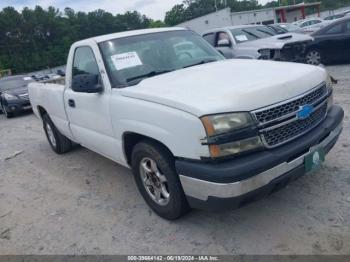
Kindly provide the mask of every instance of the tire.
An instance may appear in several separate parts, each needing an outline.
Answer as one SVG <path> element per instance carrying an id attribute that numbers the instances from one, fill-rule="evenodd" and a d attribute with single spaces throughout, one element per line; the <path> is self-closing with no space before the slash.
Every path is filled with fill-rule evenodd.
<path id="1" fill-rule="evenodd" d="M 318 65 L 322 64 L 323 61 L 324 63 L 324 59 L 322 54 L 320 50 L 316 49 L 311 49 L 306 53 L 305 57 L 306 63 L 312 65 L 318 66 Z"/>
<path id="2" fill-rule="evenodd" d="M 175 169 L 174 158 L 168 150 L 159 144 L 152 141 L 146 140 L 136 144 L 132 152 L 132 168 L 134 179 L 139 190 L 144 199 L 151 209 L 162 218 L 169 220 L 174 220 L 186 214 L 190 210 L 177 173 Z M 155 169 L 151 161 L 154 161 L 158 175 L 156 175 Z M 159 190 L 162 191 L 157 200 L 156 194 Z M 146 165 L 150 172 L 147 173 L 143 167 Z"/>
<path id="3" fill-rule="evenodd" d="M 73 145 L 72 146 L 72 141 L 60 133 L 50 118 L 48 114 L 46 114 L 42 116 L 43 122 L 43 126 L 46 136 L 51 147 L 57 154 L 63 154 L 71 150 Z"/>
<path id="4" fill-rule="evenodd" d="M 1 108 L 2 112 L 5 116 L 7 119 L 8 117 L 8 119 L 13 117 L 14 115 L 14 113 L 12 112 L 7 112 L 6 107 L 5 109 L 5 105 L 4 107 L 2 103 L 1 104 Z"/>

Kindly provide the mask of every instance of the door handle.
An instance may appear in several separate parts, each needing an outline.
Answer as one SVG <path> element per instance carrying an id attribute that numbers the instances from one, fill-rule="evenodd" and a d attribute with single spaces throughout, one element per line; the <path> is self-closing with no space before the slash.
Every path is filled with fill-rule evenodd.
<path id="1" fill-rule="evenodd" d="M 73 108 L 75 108 L 75 101 L 73 99 L 69 99 L 68 101 L 68 105 Z"/>

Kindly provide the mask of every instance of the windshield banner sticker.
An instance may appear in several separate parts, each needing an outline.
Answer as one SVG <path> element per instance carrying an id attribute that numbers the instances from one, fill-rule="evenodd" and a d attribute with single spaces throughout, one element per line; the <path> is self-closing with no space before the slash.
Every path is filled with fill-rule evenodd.
<path id="1" fill-rule="evenodd" d="M 126 53 L 118 54 L 111 56 L 112 61 L 114 65 L 117 70 L 120 70 L 132 67 L 134 67 L 142 65 L 142 63 L 137 53 L 138 52 L 128 52 Z"/>
<path id="2" fill-rule="evenodd" d="M 236 36 L 235 36 L 237 40 L 241 42 L 249 40 L 248 39 L 246 35 L 238 35 Z"/>

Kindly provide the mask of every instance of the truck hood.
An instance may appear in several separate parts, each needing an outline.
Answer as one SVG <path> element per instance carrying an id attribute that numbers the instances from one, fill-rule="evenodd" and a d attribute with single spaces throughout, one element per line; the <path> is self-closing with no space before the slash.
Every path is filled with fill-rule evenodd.
<path id="1" fill-rule="evenodd" d="M 312 37 L 304 34 L 292 33 L 288 33 L 284 34 L 276 35 L 274 36 L 265 38 L 252 41 L 244 42 L 239 44 L 238 47 L 243 48 L 248 48 L 267 49 L 281 49 L 287 44 L 297 43 L 299 42 L 312 41 L 313 39 Z"/>
<path id="2" fill-rule="evenodd" d="M 185 111 L 197 116 L 219 113 L 239 111 L 250 111 L 286 100 L 292 98 L 310 90 L 326 80 L 327 74 L 324 68 L 301 64 L 266 61 L 233 59 L 235 60 L 225 60 L 179 70 L 146 79 L 141 82 L 137 85 L 117 90 L 124 96 L 148 101 L 161 104 L 181 110 Z"/>

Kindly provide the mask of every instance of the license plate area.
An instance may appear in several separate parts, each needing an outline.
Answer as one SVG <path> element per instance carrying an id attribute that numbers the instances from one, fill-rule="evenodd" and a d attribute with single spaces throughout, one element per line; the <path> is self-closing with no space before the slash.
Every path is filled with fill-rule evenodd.
<path id="1" fill-rule="evenodd" d="M 323 148 L 319 147 L 317 148 L 315 148 L 311 149 L 309 154 L 305 156 L 304 164 L 306 173 L 307 173 L 319 170 L 321 168 L 322 164 L 325 160 L 325 152 Z"/>

